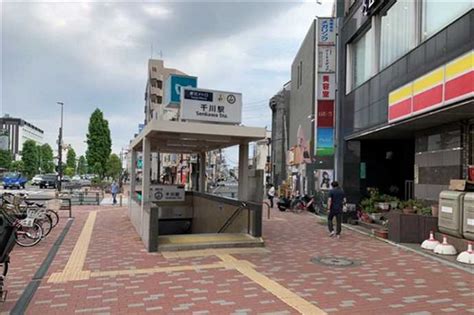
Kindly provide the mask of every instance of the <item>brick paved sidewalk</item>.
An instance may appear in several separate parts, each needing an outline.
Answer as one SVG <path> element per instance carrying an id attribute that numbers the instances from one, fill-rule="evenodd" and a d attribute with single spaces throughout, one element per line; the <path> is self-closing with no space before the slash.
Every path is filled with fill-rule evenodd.
<path id="1" fill-rule="evenodd" d="M 311 314 L 325 313 L 334 314 L 439 314 L 448 313 L 465 314 L 474 313 L 474 275 L 453 268 L 355 232 L 344 230 L 341 240 L 329 239 L 324 223 L 311 214 L 281 213 L 274 209 L 270 220 L 264 219 L 265 249 L 184 252 L 167 254 L 147 253 L 126 215 L 126 208 L 103 207 L 74 207 L 75 220 L 62 245 L 27 309 L 27 314 L 67 314 L 90 313 L 135 314 L 150 313 L 163 314 L 296 314 L 300 312 Z M 58 228 L 42 248 L 15 248 L 12 257 L 12 267 L 8 283 L 11 293 L 8 302 L 1 306 L 1 312 L 10 310 L 43 260 L 49 248 L 60 232 Z M 332 267 L 312 262 L 312 257 L 341 257 L 355 263 L 348 267 Z"/>

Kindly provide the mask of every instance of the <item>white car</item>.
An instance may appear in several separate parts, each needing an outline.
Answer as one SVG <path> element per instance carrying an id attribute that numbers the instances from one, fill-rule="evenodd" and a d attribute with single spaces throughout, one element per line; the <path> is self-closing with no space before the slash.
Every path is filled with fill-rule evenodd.
<path id="1" fill-rule="evenodd" d="M 31 184 L 34 185 L 40 185 L 40 184 L 42 180 L 42 176 L 41 175 L 37 175 L 33 177 L 31 181 Z"/>
<path id="2" fill-rule="evenodd" d="M 80 175 L 76 175 L 72 177 L 72 180 L 75 181 L 80 181 L 81 180 L 81 176 Z"/>

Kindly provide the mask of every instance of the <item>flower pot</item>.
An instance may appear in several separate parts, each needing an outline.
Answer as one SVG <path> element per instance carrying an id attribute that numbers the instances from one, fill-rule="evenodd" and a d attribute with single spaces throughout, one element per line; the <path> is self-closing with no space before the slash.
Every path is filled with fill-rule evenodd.
<path id="1" fill-rule="evenodd" d="M 416 212 L 416 210 L 412 208 L 404 208 L 403 211 L 404 214 L 415 214 Z"/>
<path id="2" fill-rule="evenodd" d="M 432 216 L 434 217 L 438 217 L 439 207 L 438 205 L 433 205 L 432 207 L 431 205 Z"/>
<path id="3" fill-rule="evenodd" d="M 376 204 L 376 207 L 381 210 L 386 211 L 388 211 L 390 208 L 390 204 L 387 202 L 380 202 Z"/>
<path id="4" fill-rule="evenodd" d="M 385 239 L 388 239 L 388 231 L 386 230 L 375 230 L 374 232 L 375 236 Z"/>

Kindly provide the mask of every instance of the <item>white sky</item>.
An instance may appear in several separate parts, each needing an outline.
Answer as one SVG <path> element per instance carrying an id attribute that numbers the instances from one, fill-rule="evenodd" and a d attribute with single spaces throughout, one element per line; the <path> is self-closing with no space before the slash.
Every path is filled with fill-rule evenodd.
<path id="1" fill-rule="evenodd" d="M 2 21 L 1 26 L 1 113 L 22 118 L 45 130 L 45 142 L 55 145 L 59 124 L 60 110 L 57 101 L 65 102 L 65 119 L 64 138 L 80 155 L 86 151 L 85 141 L 89 116 L 97 106 L 103 111 L 110 124 L 114 153 L 127 145 L 143 119 L 144 95 L 148 60 L 153 44 L 156 59 L 162 50 L 166 67 L 174 67 L 199 78 L 199 87 L 243 92 L 243 123 L 252 126 L 271 127 L 271 113 L 267 102 L 290 78 L 291 63 L 314 17 L 331 15 L 333 0 L 323 0 L 322 6 L 313 1 L 208 2 L 188 1 L 162 2 L 116 2 L 112 3 L 90 2 L 1 2 Z M 231 163 L 236 160 L 235 150 L 229 150 L 226 155 Z"/>

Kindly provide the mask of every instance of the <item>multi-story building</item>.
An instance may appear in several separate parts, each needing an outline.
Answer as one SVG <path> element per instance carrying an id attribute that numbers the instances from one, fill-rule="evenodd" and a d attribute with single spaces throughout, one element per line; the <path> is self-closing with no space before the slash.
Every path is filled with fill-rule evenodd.
<path id="1" fill-rule="evenodd" d="M 166 81 L 171 74 L 176 74 L 185 75 L 184 73 L 176 69 L 170 68 L 165 68 L 163 60 L 153 59 L 148 60 L 148 75 L 145 94 L 145 105 L 144 109 L 145 117 L 144 124 L 146 125 L 149 121 L 153 119 L 172 120 L 177 118 L 177 109 L 166 108 L 164 104 L 165 95 L 164 86 Z M 158 173 L 164 174 L 167 178 L 171 178 L 173 183 L 176 181 L 178 162 L 179 162 L 175 155 L 161 154 L 161 164 L 160 161 L 160 155 L 157 153 L 152 153 L 152 180 L 158 180 Z M 158 167 L 161 167 L 161 172 L 158 172 Z"/>
<path id="2" fill-rule="evenodd" d="M 176 74 L 185 75 L 184 73 L 176 69 L 170 68 L 165 68 L 163 60 L 153 59 L 148 60 L 148 75 L 145 94 L 145 106 L 144 110 L 145 114 L 145 124 L 152 119 L 159 119 L 170 120 L 176 118 L 177 112 L 175 109 L 165 108 L 163 102 L 165 98 L 164 91 L 164 83 L 170 74 Z"/>
<path id="3" fill-rule="evenodd" d="M 4 133 L 8 135 L 8 143 L 7 147 L 8 149 L 16 159 L 20 158 L 23 145 L 24 142 L 28 140 L 33 140 L 38 144 L 42 144 L 43 142 L 44 131 L 30 123 L 20 118 L 14 118 L 7 115 L 0 118 L 0 128 Z"/>
<path id="4" fill-rule="evenodd" d="M 289 126 L 289 109 L 290 103 L 291 81 L 285 84 L 282 89 L 271 98 L 269 104 L 272 114 L 271 148 L 271 154 L 272 178 L 271 180 L 274 185 L 278 187 L 287 177 L 286 164 L 286 153 L 289 147 L 287 134 Z"/>
<path id="5" fill-rule="evenodd" d="M 474 14 L 472 1 L 404 0 L 393 1 L 385 0 L 338 0 L 338 15 L 340 19 L 338 87 L 338 127 L 337 175 L 349 197 L 355 201 L 365 194 L 368 187 L 376 187 L 385 193 L 395 194 L 402 198 L 417 198 L 434 202 L 438 199 L 440 191 L 447 189 L 451 179 L 467 178 L 468 165 L 474 163 Z"/>

